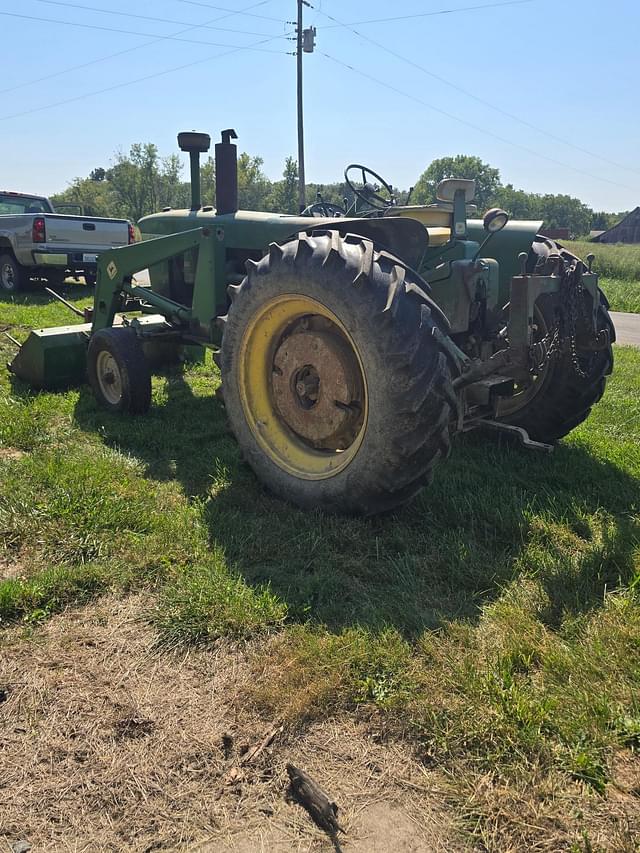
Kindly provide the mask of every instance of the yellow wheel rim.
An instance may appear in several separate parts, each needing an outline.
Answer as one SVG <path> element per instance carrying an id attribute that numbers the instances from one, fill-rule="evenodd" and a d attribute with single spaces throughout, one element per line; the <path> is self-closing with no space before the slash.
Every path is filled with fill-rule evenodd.
<path id="1" fill-rule="evenodd" d="M 258 310 L 244 330 L 239 352 L 238 369 L 239 392 L 246 419 L 259 446 L 274 463 L 295 477 L 311 480 L 330 478 L 346 468 L 357 454 L 365 432 L 368 414 L 368 396 L 362 360 L 352 337 L 334 313 L 319 301 L 297 294 L 289 294 L 272 299 Z"/>

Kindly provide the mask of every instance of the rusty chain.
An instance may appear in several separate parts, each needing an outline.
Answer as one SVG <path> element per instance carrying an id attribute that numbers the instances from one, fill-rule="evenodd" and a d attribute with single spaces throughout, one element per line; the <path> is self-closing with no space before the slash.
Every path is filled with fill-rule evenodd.
<path id="1" fill-rule="evenodd" d="M 576 338 L 576 328 L 579 317 L 590 323 L 585 306 L 581 272 L 579 267 L 580 261 L 576 260 L 567 265 L 559 255 L 557 261 L 561 279 L 560 288 L 561 302 L 559 311 L 553 326 L 541 340 L 533 343 L 530 349 L 530 362 L 532 374 L 539 374 L 551 359 L 558 357 L 564 345 L 568 345 L 574 372 L 583 380 L 588 375 L 581 367 Z"/>

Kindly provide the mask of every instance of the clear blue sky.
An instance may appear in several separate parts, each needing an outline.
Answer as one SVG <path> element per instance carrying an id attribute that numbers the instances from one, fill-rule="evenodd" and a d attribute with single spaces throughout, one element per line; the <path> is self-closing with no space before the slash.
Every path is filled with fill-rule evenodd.
<path id="1" fill-rule="evenodd" d="M 358 23 L 354 29 L 459 88 L 452 88 L 331 21 L 355 22 L 482 5 L 492 0 L 313 0 L 314 9 L 305 9 L 305 25 L 317 25 L 317 53 L 304 56 L 307 179 L 326 183 L 338 178 L 348 161 L 365 162 L 397 186 L 408 188 L 433 158 L 458 153 L 475 154 L 500 169 L 502 180 L 529 191 L 570 193 L 598 209 L 618 211 L 640 205 L 639 3 L 635 0 L 534 0 L 516 5 L 378 23 Z M 220 128 L 236 127 L 241 149 L 263 156 L 267 175 L 279 177 L 285 156 L 296 153 L 295 62 L 292 42 L 282 38 L 295 16 L 295 0 L 158 0 L 152 3 L 133 0 L 0 0 L 0 25 L 0 187 L 51 194 L 98 165 L 107 167 L 116 149 L 126 150 L 135 141 L 155 141 L 163 155 L 176 151 L 176 132 L 185 129 L 206 130 L 217 140 Z M 240 50 L 221 58 L 225 45 L 248 46 L 267 39 L 260 50 Z M 609 163 L 539 132 L 540 128 L 617 164 Z M 93 9 L 167 19 L 170 23 L 104 13 Z M 214 45 L 156 38 L 179 33 L 181 38 Z M 502 113 L 471 98 L 465 91 L 501 109 Z M 67 69 L 122 52 L 74 71 Z M 219 10 L 250 10 L 256 17 Z M 39 78 L 50 78 L 18 89 L 12 88 Z M 535 126 L 526 126 L 503 113 L 509 113 Z M 197 62 L 157 77 L 158 72 Z M 98 28 L 50 22 L 54 19 Z M 202 27 L 203 23 L 240 32 Z M 70 103 L 38 109 L 71 98 Z M 324 54 L 358 70 L 349 70 Z"/>

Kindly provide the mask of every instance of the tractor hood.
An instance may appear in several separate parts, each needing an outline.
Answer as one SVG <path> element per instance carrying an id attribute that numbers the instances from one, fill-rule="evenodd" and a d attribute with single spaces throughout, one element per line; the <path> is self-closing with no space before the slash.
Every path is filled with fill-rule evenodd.
<path id="1" fill-rule="evenodd" d="M 142 218 L 138 223 L 144 240 L 202 227 L 211 229 L 218 240 L 230 248 L 265 251 L 271 242 L 282 242 L 298 233 L 330 228 L 344 233 L 355 233 L 369 238 L 401 259 L 411 267 L 417 267 L 428 242 L 428 230 L 416 219 L 408 217 L 352 218 L 318 218 L 254 211 L 239 211 L 218 216 L 213 209 L 165 211 Z M 506 227 L 491 238 L 483 254 L 500 262 L 501 281 L 507 281 L 519 272 L 518 254 L 529 251 L 534 238 L 542 226 L 542 221 L 510 221 Z M 487 236 L 482 220 L 471 219 L 467 221 L 468 239 L 481 243 Z"/>
<path id="2" fill-rule="evenodd" d="M 520 263 L 518 257 L 521 252 L 529 253 L 534 239 L 542 227 L 543 221 L 511 221 L 500 231 L 492 236 L 482 253 L 483 257 L 494 258 L 500 264 L 500 276 L 501 282 L 508 282 L 514 276 L 520 274 Z M 468 238 L 481 244 L 488 234 L 484 229 L 482 220 L 473 220 L 467 220 Z"/>
<path id="3" fill-rule="evenodd" d="M 148 216 L 140 220 L 139 225 L 144 240 L 201 227 L 214 230 L 216 238 L 230 248 L 265 251 L 271 242 L 281 242 L 303 231 L 307 232 L 330 228 L 343 234 L 354 233 L 367 237 L 397 256 L 410 266 L 416 267 L 429 239 L 426 230 L 417 220 L 406 218 L 317 218 L 251 211 L 238 211 L 233 213 L 218 215 L 213 211 L 200 209 L 196 211 L 186 210 L 166 211 Z"/>

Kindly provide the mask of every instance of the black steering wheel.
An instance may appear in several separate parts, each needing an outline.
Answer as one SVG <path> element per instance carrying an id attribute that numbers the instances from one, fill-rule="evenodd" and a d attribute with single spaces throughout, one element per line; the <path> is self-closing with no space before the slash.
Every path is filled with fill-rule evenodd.
<path id="1" fill-rule="evenodd" d="M 396 198 L 392 186 L 388 183 L 379 175 L 369 168 L 359 164 L 351 164 L 346 168 L 344 173 L 345 181 L 350 189 L 356 196 L 369 205 L 377 209 L 385 209 L 396 204 Z M 354 181 L 349 177 L 349 173 L 356 170 L 360 172 L 362 177 L 362 187 L 357 187 Z M 367 175 L 375 179 L 376 184 L 370 183 L 367 179 Z M 380 190 L 386 190 L 386 196 L 380 195 Z"/>
<path id="2" fill-rule="evenodd" d="M 328 218 L 342 217 L 346 216 L 346 210 L 342 207 L 332 203 L 321 201 L 316 201 L 316 202 L 306 207 L 300 215 L 319 218 L 321 217 Z"/>

